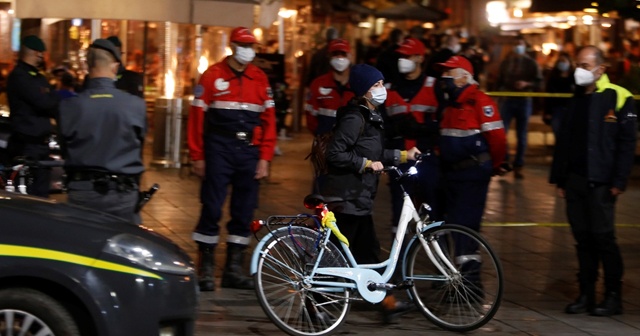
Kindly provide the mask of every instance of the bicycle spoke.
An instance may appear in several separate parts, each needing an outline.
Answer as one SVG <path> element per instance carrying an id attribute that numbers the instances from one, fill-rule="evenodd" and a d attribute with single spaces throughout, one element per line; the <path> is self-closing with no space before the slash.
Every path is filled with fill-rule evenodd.
<path id="1" fill-rule="evenodd" d="M 350 307 L 349 290 L 339 287 L 339 283 L 345 280 L 331 276 L 330 281 L 336 283 L 336 287 L 325 285 L 316 288 L 303 282 L 304 279 L 310 276 L 309 272 L 316 267 L 348 267 L 347 263 L 337 247 L 330 243 L 329 250 L 324 250 L 322 254 L 317 246 L 318 232 L 306 228 L 296 227 L 284 234 L 285 230 L 270 238 L 270 242 L 266 244 L 260 255 L 256 277 L 256 290 L 261 306 L 272 321 L 282 330 L 291 335 L 324 335 L 334 330 L 343 322 Z M 327 280 L 322 277 L 314 276 L 314 279 Z"/>
<path id="2" fill-rule="evenodd" d="M 487 243 L 474 231 L 455 225 L 446 224 L 423 233 L 429 243 L 427 247 L 436 249 L 429 255 L 422 244 L 414 244 L 408 252 L 405 278 L 414 280 L 414 287 L 409 290 L 410 295 L 425 316 L 435 324 L 445 329 L 462 332 L 476 329 L 488 322 L 495 314 L 499 306 L 502 290 L 502 271 L 499 261 Z M 439 268 L 433 264 L 439 264 Z"/>

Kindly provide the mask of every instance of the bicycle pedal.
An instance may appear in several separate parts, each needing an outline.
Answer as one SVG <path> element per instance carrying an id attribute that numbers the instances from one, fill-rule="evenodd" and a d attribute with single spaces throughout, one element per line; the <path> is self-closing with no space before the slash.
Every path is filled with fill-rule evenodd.
<path id="1" fill-rule="evenodd" d="M 395 289 L 404 290 L 411 288 L 414 286 L 414 282 L 411 280 L 404 280 L 396 285 Z"/>

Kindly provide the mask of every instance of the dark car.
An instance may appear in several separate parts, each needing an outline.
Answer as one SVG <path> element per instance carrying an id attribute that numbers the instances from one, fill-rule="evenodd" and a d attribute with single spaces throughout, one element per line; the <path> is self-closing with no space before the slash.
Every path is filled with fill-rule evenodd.
<path id="1" fill-rule="evenodd" d="M 193 335 L 196 315 L 197 291 L 193 263 L 186 253 L 166 238 L 146 228 L 133 225 L 116 217 L 95 211 L 41 198 L 0 191 L 0 335 L 93 335 L 100 336 Z"/>

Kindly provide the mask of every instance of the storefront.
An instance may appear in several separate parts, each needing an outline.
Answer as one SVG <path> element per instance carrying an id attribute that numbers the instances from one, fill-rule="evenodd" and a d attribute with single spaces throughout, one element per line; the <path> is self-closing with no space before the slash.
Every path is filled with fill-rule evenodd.
<path id="1" fill-rule="evenodd" d="M 43 6 L 40 0 L 21 0 L 14 3 L 15 11 L 10 14 L 15 38 L 19 41 L 18 34 L 36 34 L 42 37 L 48 47 L 47 68 L 66 67 L 81 79 L 86 75 L 85 52 L 92 40 L 114 35 L 119 37 L 122 42 L 124 66 L 131 70 L 145 73 L 145 95 L 153 97 L 166 94 L 167 88 L 176 96 L 189 95 L 200 71 L 227 55 L 228 35 L 232 28 L 239 25 L 253 27 L 256 7 L 253 1 L 163 0 L 114 0 L 99 3 L 76 0 L 57 1 L 55 6 Z M 0 39 L 3 39 L 2 12 L 0 8 Z"/>

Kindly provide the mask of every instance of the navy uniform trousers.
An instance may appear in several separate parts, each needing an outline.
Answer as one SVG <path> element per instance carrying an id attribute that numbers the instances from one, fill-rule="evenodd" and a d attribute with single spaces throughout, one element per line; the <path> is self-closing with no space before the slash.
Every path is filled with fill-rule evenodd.
<path id="1" fill-rule="evenodd" d="M 205 164 L 205 178 L 202 183 L 201 190 L 202 209 L 200 219 L 195 231 L 199 235 L 198 242 L 208 244 L 217 244 L 220 230 L 219 223 L 222 216 L 222 210 L 228 191 L 228 187 L 231 186 L 230 212 L 231 218 L 227 225 L 228 235 L 227 241 L 243 245 L 247 245 L 245 238 L 250 236 L 250 224 L 253 219 L 253 215 L 258 202 L 259 181 L 255 179 L 256 168 L 259 158 L 259 149 L 241 140 L 228 138 L 224 138 L 220 135 L 206 134 L 204 140 Z"/>
<path id="2" fill-rule="evenodd" d="M 485 207 L 490 179 L 490 174 L 482 167 L 478 166 L 460 171 L 444 173 L 444 183 L 446 194 L 446 198 L 445 202 L 446 208 L 446 223 L 462 225 L 475 231 L 479 231 Z M 459 237 L 456 248 L 456 256 L 475 255 L 477 248 L 476 243 L 463 237 Z"/>

